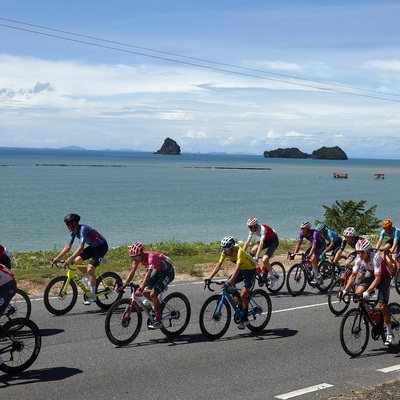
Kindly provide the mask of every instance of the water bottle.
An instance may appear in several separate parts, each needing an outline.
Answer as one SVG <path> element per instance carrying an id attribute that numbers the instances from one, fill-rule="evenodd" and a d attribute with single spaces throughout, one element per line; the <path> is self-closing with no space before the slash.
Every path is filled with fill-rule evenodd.
<path id="1" fill-rule="evenodd" d="M 80 280 L 82 284 L 83 284 L 86 289 L 88 288 L 87 283 L 84 277 L 83 276 Z"/>
<path id="2" fill-rule="evenodd" d="M 150 301 L 146 299 L 144 299 L 143 302 L 143 304 L 149 312 L 151 312 L 153 307 L 152 308 L 152 304 L 151 301 Z"/>

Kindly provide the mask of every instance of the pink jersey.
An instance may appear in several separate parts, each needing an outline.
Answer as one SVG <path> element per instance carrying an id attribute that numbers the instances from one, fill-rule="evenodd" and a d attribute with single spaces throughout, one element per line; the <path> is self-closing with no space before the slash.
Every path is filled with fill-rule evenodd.
<path id="1" fill-rule="evenodd" d="M 14 276 L 10 270 L 2 264 L 0 264 L 0 286 L 2 286 L 9 282 L 14 280 Z"/>
<path id="2" fill-rule="evenodd" d="M 143 257 L 141 262 L 133 261 L 132 268 L 135 272 L 138 267 L 140 263 L 141 264 L 147 267 L 147 270 L 151 270 L 164 271 L 172 267 L 171 261 L 168 257 L 161 253 L 149 251 L 143 253 Z"/>

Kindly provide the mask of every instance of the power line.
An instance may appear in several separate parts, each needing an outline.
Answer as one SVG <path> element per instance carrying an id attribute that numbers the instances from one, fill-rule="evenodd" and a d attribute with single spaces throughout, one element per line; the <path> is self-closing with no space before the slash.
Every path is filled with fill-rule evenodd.
<path id="1" fill-rule="evenodd" d="M 218 65 L 222 67 L 227 67 L 245 71 L 267 74 L 283 78 L 288 78 L 310 83 L 309 84 L 290 81 L 282 79 L 266 77 L 249 73 L 231 70 L 174 59 L 136 51 L 128 50 L 117 47 L 95 43 L 84 40 L 76 39 L 25 28 L 4 24 L 0 24 L 0 26 L 8 28 L 50 37 L 88 45 L 152 58 L 216 71 L 254 78 L 267 80 L 325 91 L 350 95 L 364 97 L 393 102 L 400 102 L 399 100 L 336 89 L 342 88 L 390 96 L 400 97 L 400 94 L 390 93 L 367 89 L 327 82 L 312 80 L 299 77 L 250 68 L 199 58 L 182 55 L 129 44 L 121 42 L 108 40 L 96 37 L 84 35 L 66 31 L 4 18 L 0 17 L 1 20 L 50 31 L 86 39 L 93 40 L 104 43 L 138 49 L 145 51 L 196 61 L 204 63 Z M 317 86 L 314 84 L 332 86 L 332 88 Z"/>

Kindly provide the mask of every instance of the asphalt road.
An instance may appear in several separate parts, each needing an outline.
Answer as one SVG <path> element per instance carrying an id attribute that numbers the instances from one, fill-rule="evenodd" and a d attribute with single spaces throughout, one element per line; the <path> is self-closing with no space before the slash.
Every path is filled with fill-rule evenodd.
<path id="1" fill-rule="evenodd" d="M 397 349 L 387 350 L 381 341 L 370 341 L 365 353 L 360 358 L 352 359 L 341 349 L 339 337 L 340 317 L 334 317 L 329 310 L 326 296 L 308 287 L 303 295 L 295 298 L 285 292 L 272 297 L 273 314 L 267 328 L 259 334 L 238 330 L 233 321 L 226 335 L 221 339 L 211 342 L 204 338 L 199 329 L 198 318 L 201 305 L 211 293 L 203 290 L 202 282 L 178 283 L 170 286 L 170 291 L 180 291 L 188 295 L 192 308 L 192 316 L 189 326 L 182 336 L 174 340 L 167 339 L 160 331 L 149 331 L 144 327 L 134 342 L 126 347 L 118 348 L 111 344 L 106 337 L 104 329 L 105 314 L 96 305 L 84 306 L 80 297 L 74 309 L 68 315 L 56 317 L 47 312 L 41 299 L 34 299 L 32 318 L 42 330 L 43 338 L 42 350 L 35 364 L 27 371 L 17 376 L 10 376 L 0 372 L 1 397 L 8 400 L 21 399 L 91 399 L 186 399 L 326 399 L 336 395 L 360 390 L 399 378 L 400 356 Z M 392 289 L 391 300 L 400 302 L 400 297 Z"/>

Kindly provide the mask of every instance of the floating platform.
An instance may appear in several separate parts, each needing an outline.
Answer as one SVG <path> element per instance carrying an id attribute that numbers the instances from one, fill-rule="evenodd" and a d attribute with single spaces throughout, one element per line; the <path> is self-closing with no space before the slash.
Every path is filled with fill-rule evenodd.
<path id="1" fill-rule="evenodd" d="M 378 173 L 374 174 L 374 179 L 385 179 L 385 177 L 383 173 Z"/>
<path id="2" fill-rule="evenodd" d="M 348 173 L 342 173 L 334 172 L 333 174 L 333 178 L 340 179 L 340 178 L 345 179 L 349 178 L 348 177 Z"/>

